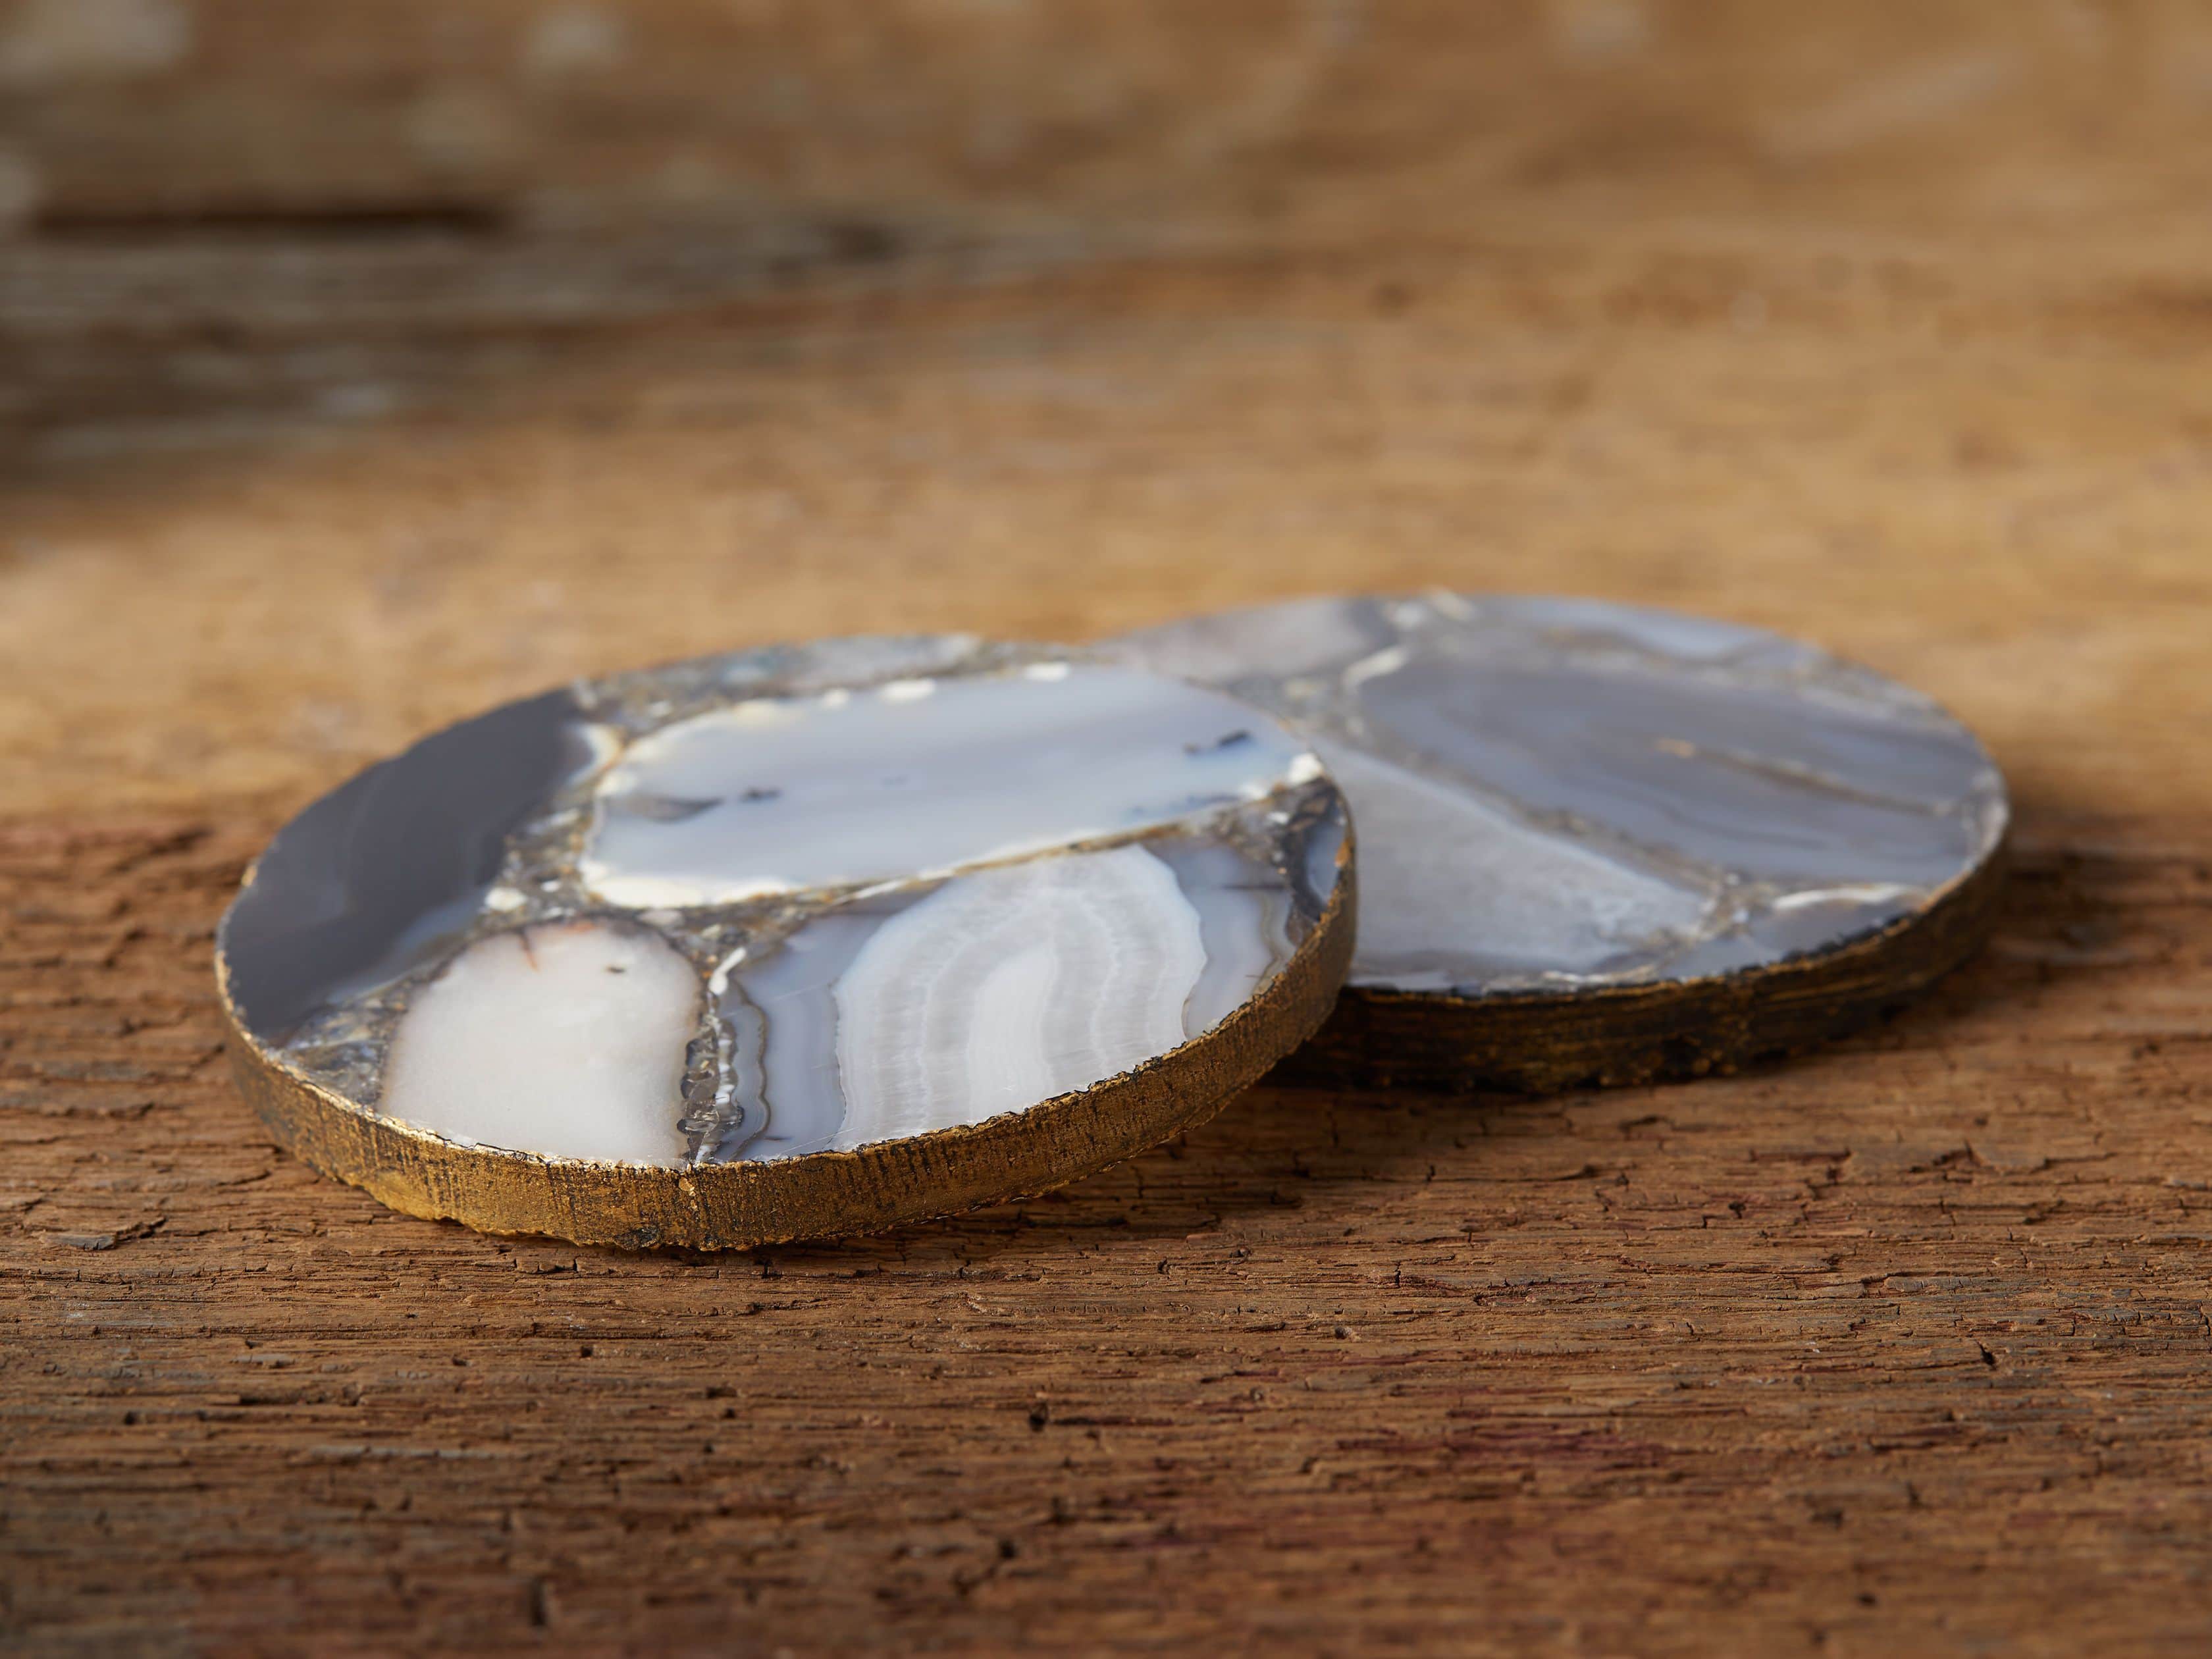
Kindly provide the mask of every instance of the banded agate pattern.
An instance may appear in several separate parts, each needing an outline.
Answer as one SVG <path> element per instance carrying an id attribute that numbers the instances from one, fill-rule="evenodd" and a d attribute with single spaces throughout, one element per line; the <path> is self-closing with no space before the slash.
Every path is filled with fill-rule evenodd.
<path id="1" fill-rule="evenodd" d="M 226 989 L 251 1039 L 289 1071 L 359 1106 L 465 1144 L 543 1156 L 684 1167 L 853 1149 L 991 1118 L 1115 1078 L 1212 1030 L 1271 984 L 1311 933 L 1336 891 L 1347 815 L 1305 742 L 1221 694 L 1135 668 L 1063 653 L 932 637 L 851 640 L 716 657 L 577 685 L 450 727 L 325 796 L 279 833 L 223 921 L 218 947 Z"/>
<path id="2" fill-rule="evenodd" d="M 1773 634 L 1651 610 L 1551 598 L 1472 598 L 1437 592 L 1415 598 L 1311 599 L 1183 621 L 1126 636 L 1109 648 L 1124 659 L 1218 689 L 1274 714 L 1310 740 L 1350 800 L 1361 836 L 1361 914 L 1351 987 L 1460 997 L 1693 981 L 1832 950 L 1921 912 L 1996 853 L 2008 817 L 2004 782 L 1979 742 L 1931 701 L 1908 688 Z"/>

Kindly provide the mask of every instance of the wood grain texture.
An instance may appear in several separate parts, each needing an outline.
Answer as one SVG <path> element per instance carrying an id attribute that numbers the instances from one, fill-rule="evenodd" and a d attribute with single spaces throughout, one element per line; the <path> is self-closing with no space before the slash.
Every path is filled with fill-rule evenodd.
<path id="1" fill-rule="evenodd" d="M 186 46 L 70 47 L 52 22 L 133 7 L 1 7 L 0 405 L 0 1630 L 23 1652 L 1157 1650 L 2197 1654 L 2212 1622 L 2212 223 L 2203 216 L 2212 27 L 2196 7 L 1988 4 L 900 8 L 887 35 L 824 9 L 602 4 L 624 48 L 595 59 L 586 25 L 521 68 L 534 9 L 392 5 L 372 38 L 337 9 L 190 3 Z M 854 1244 L 695 1260 L 499 1241 L 396 1215 L 278 1153 L 223 1076 L 210 932 L 247 857 L 305 799 L 424 729 L 573 675 L 813 633 L 953 628 L 1084 639 L 1205 605 L 1432 581 L 1663 603 L 1796 633 L 1935 693 L 1984 736 L 2014 785 L 2016 865 L 1991 946 L 1912 1011 L 1805 1060 L 1726 1079 L 1531 1100 L 1261 1086 L 1184 1140 L 1042 1200 Z"/>

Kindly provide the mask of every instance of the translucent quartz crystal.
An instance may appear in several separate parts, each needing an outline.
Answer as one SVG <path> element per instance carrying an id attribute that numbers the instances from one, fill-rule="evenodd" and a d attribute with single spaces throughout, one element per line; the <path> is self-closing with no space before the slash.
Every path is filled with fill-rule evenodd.
<path id="1" fill-rule="evenodd" d="M 1185 1041 L 1184 1004 L 1206 969 L 1197 913 L 1169 866 L 1138 845 L 990 869 L 951 882 L 878 928 L 836 985 L 838 1070 L 848 1104 L 837 1143 L 848 1147 L 923 1131 L 947 1121 L 975 1122 L 1102 1080 Z"/>
<path id="2" fill-rule="evenodd" d="M 1208 837 L 1177 837 L 986 868 L 927 890 L 842 908 L 809 922 L 775 952 L 725 977 L 723 1006 L 742 1046 L 739 1097 L 763 1125 L 750 1151 L 756 1156 L 854 1146 L 953 1122 L 971 1122 L 1103 1080 L 1210 1030 L 1273 978 L 1303 934 L 1293 889 L 1270 867 Z"/>
<path id="3" fill-rule="evenodd" d="M 1808 647 L 1758 630 L 1631 607 L 1580 601 L 1433 594 L 1419 598 L 1305 600 L 1170 623 L 1113 641 L 1113 655 L 1224 690 L 1271 713 L 1310 741 L 1351 801 L 1361 842 L 1360 933 L 1352 985 L 1462 994 L 1689 979 L 1833 948 L 1920 909 L 1988 859 L 2001 840 L 2008 811 L 2002 778 L 1974 737 L 1923 696 Z"/>
<path id="4" fill-rule="evenodd" d="M 1175 682 L 1123 669 L 1051 662 L 1011 678 L 897 679 L 855 694 L 839 689 L 818 696 L 749 700 L 675 724 L 634 742 L 600 790 L 602 810 L 581 866 L 587 887 L 609 902 L 640 907 L 714 903 L 957 868 L 1170 823 L 1199 805 L 1258 798 L 1277 785 L 1304 750 L 1285 732 Z"/>

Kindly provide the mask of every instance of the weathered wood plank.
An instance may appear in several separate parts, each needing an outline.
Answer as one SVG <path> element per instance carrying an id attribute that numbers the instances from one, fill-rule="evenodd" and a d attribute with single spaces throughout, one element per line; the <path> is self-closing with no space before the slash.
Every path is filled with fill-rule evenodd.
<path id="1" fill-rule="evenodd" d="M 0 276 L 0 1628 L 27 1651 L 1092 1648 L 2196 1653 L 2212 1620 L 2212 557 L 2201 20 L 2186 8 L 1590 5 L 1337 12 L 907 8 L 878 48 L 782 9 L 611 5 L 624 47 L 529 79 L 536 8 L 393 6 L 371 50 L 329 13 L 203 3 L 191 54 L 167 68 L 60 75 L 0 17 L 0 147 L 34 176 Z M 576 673 L 828 630 L 958 629 L 1073 638 L 1269 594 L 1438 581 L 1673 603 L 1802 634 L 1936 692 L 1990 739 L 2021 805 L 2021 865 L 1992 947 L 1920 1008 L 1802 1064 L 1684 1085 L 1516 1101 L 1264 1087 L 1188 1139 L 1044 1201 L 848 1246 L 693 1260 L 496 1241 L 392 1215 L 276 1153 L 225 1081 L 207 958 L 212 921 L 259 840 L 315 791 L 431 725 Z M 730 100 L 713 66 L 738 37 L 806 70 L 804 108 Z M 459 90 L 527 117 L 520 145 L 471 173 Z M 331 113 L 325 141 L 270 144 L 302 99 Z M 974 151 L 977 112 L 998 110 L 1012 148 Z"/>

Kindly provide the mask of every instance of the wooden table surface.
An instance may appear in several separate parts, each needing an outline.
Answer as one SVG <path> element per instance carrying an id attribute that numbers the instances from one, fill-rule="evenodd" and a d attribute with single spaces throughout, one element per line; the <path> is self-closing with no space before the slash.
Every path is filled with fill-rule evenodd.
<path id="1" fill-rule="evenodd" d="M 0 1632 L 24 1653 L 980 1651 L 2201 1653 L 2212 1621 L 2212 16 L 2185 3 L 1129 5 L 792 9 L 631 3 L 266 9 L 240 0 L 33 0 L 1 13 L 0 589 Z M 1071 639 L 1259 597 L 1436 583 L 1654 601 L 1790 630 L 1932 690 L 1984 733 L 2015 786 L 2020 867 L 1995 942 L 1933 998 L 1871 1034 L 1791 1065 L 1688 1085 L 1531 1099 L 1259 1088 L 1186 1139 L 1042 1200 L 868 1240 L 724 1257 L 593 1252 L 399 1218 L 278 1152 L 228 1085 L 210 979 L 210 928 L 259 842 L 312 794 L 434 723 L 582 672 L 819 632 L 955 629 Z"/>

